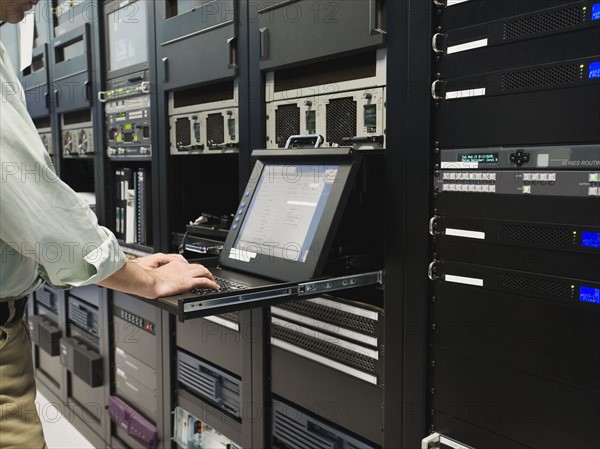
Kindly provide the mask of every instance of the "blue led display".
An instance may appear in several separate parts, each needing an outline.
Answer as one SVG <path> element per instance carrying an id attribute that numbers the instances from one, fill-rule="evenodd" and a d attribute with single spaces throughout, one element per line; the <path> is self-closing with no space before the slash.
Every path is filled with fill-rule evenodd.
<path id="1" fill-rule="evenodd" d="M 581 242 L 582 247 L 595 248 L 600 248 L 600 233 L 596 232 L 582 232 L 582 244 Z"/>
<path id="2" fill-rule="evenodd" d="M 589 303 L 600 304 L 600 289 L 582 286 L 580 288 L 580 301 Z"/>
<path id="3" fill-rule="evenodd" d="M 600 3 L 597 3 L 592 6 L 592 20 L 600 20 Z"/>
<path id="4" fill-rule="evenodd" d="M 589 64 L 589 79 L 600 78 L 600 62 L 594 62 Z"/>

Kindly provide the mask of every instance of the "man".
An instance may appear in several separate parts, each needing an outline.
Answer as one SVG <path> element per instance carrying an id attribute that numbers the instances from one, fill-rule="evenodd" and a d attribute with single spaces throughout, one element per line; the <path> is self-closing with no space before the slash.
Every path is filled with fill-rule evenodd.
<path id="1" fill-rule="evenodd" d="M 35 386 L 29 336 L 22 318 L 27 296 L 45 282 L 61 288 L 93 284 L 153 299 L 201 287 L 218 288 L 209 271 L 201 265 L 189 264 L 182 256 L 158 254 L 131 261 L 126 260 L 113 234 L 98 224 L 95 216 L 73 191 L 54 174 L 50 160 L 27 113 L 22 90 L 4 48 L 0 42 L 0 161 L 2 168 L 0 184 L 0 449 L 15 448 L 41 449 L 45 446 L 41 426 L 35 408 Z M 39 0 L 0 0 L 0 20 L 17 24 Z"/>

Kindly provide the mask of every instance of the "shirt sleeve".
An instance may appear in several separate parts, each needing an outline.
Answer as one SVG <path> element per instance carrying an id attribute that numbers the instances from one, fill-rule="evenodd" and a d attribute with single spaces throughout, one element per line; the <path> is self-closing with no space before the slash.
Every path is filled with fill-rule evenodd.
<path id="1" fill-rule="evenodd" d="M 114 235 L 107 229 L 98 225 L 97 218 L 86 203 L 56 175 L 51 161 L 41 141 L 29 116 L 16 105 L 3 97 L 0 107 L 0 161 L 2 166 L 0 185 L 0 239 L 25 256 L 33 259 L 41 266 L 40 275 L 53 285 L 60 287 L 81 286 L 99 282 L 113 274 L 125 264 L 125 257 Z"/>

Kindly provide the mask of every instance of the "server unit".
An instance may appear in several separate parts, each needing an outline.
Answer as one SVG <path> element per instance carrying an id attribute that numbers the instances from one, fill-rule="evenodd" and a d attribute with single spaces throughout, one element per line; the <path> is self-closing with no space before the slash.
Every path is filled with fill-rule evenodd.
<path id="1" fill-rule="evenodd" d="M 170 152 L 174 155 L 201 153 L 206 151 L 229 152 L 238 151 L 239 126 L 238 113 L 238 90 L 237 81 L 231 80 L 197 88 L 169 93 Z"/>
<path id="2" fill-rule="evenodd" d="M 309 447 L 352 449 L 377 449 L 381 447 L 362 440 L 347 430 L 343 430 L 315 416 L 293 404 L 289 404 L 278 399 L 274 399 L 272 419 L 273 431 L 273 447 L 279 449 L 301 449 Z"/>
<path id="3" fill-rule="evenodd" d="M 111 369 L 113 380 L 113 386 L 110 399 L 111 411 L 110 416 L 113 423 L 113 442 L 119 446 L 124 444 L 128 447 L 155 447 L 161 439 L 162 411 L 161 373 L 162 367 L 160 332 L 156 332 L 160 317 L 160 311 L 153 307 L 122 293 L 114 292 L 112 308 L 113 331 L 112 336 L 112 349 L 113 363 Z"/>
<path id="4" fill-rule="evenodd" d="M 381 149 L 385 147 L 385 92 L 386 76 L 385 49 L 378 51 L 340 59 L 332 64 L 317 63 L 300 68 L 288 69 L 266 73 L 267 145 L 274 148 L 284 148 L 290 136 L 298 135 L 319 135 L 323 137 L 324 146 L 353 146 L 358 149 Z"/>
<path id="5" fill-rule="evenodd" d="M 596 123 L 600 114 L 599 47 L 600 4 L 592 2 L 469 2 L 449 2 L 446 9 L 438 9 L 439 33 L 433 39 L 435 79 L 431 88 L 434 101 L 433 135 L 435 143 L 433 211 L 430 226 L 435 253 L 428 272 L 432 285 L 430 352 L 430 429 L 474 447 L 596 447 L 600 442 L 600 432 L 595 424 L 600 418 L 600 335 L 597 324 L 600 319 L 600 201 L 598 195 L 600 168 L 600 130 Z"/>
<path id="6" fill-rule="evenodd" d="M 100 437 L 104 435 L 106 420 L 103 405 L 106 401 L 105 396 L 105 389 L 106 379 L 104 372 L 106 361 L 102 353 L 102 338 L 104 330 L 101 324 L 103 315 L 100 297 L 100 289 L 94 285 L 70 290 L 66 296 L 67 317 L 66 336 L 60 339 L 60 361 L 67 371 L 67 402 L 73 413 Z"/>
<path id="7" fill-rule="evenodd" d="M 32 294 L 29 317 L 29 324 L 30 334 L 33 345 L 34 366 L 37 380 L 41 382 L 62 400 L 65 394 L 65 372 L 59 357 L 60 351 L 59 342 L 63 334 L 64 322 L 64 298 L 63 293 L 48 286 L 44 286 Z"/>
<path id="8" fill-rule="evenodd" d="M 272 389 L 273 393 L 347 429 L 376 445 L 383 445 L 383 412 L 384 318 L 382 309 L 362 303 L 326 296 L 271 307 L 271 354 Z"/>
<path id="9" fill-rule="evenodd" d="M 84 110 L 73 113 L 66 113 L 61 115 L 61 144 L 63 157 L 67 158 L 72 157 L 79 157 L 92 155 L 94 151 L 93 126 L 91 115 L 91 110 Z"/>

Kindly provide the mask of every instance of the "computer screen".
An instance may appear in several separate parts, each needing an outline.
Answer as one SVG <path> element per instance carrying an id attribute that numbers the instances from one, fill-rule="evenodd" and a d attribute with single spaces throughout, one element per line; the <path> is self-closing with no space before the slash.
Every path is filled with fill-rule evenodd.
<path id="1" fill-rule="evenodd" d="M 112 71 L 123 69 L 137 64 L 146 62 L 148 57 L 147 26 L 147 20 L 146 1 L 134 1 L 108 14 L 107 19 L 108 40 L 109 52 L 109 70 Z"/>
<path id="2" fill-rule="evenodd" d="M 229 256 L 240 261 L 250 262 L 259 255 L 278 258 L 287 261 L 304 263 L 311 251 L 320 250 L 313 245 L 324 244 L 314 240 L 323 215 L 326 210 L 331 193 L 339 179 L 339 165 L 265 164 L 263 168 L 249 204 L 242 203 L 232 226 L 234 232 L 239 225 L 239 231 Z"/>

